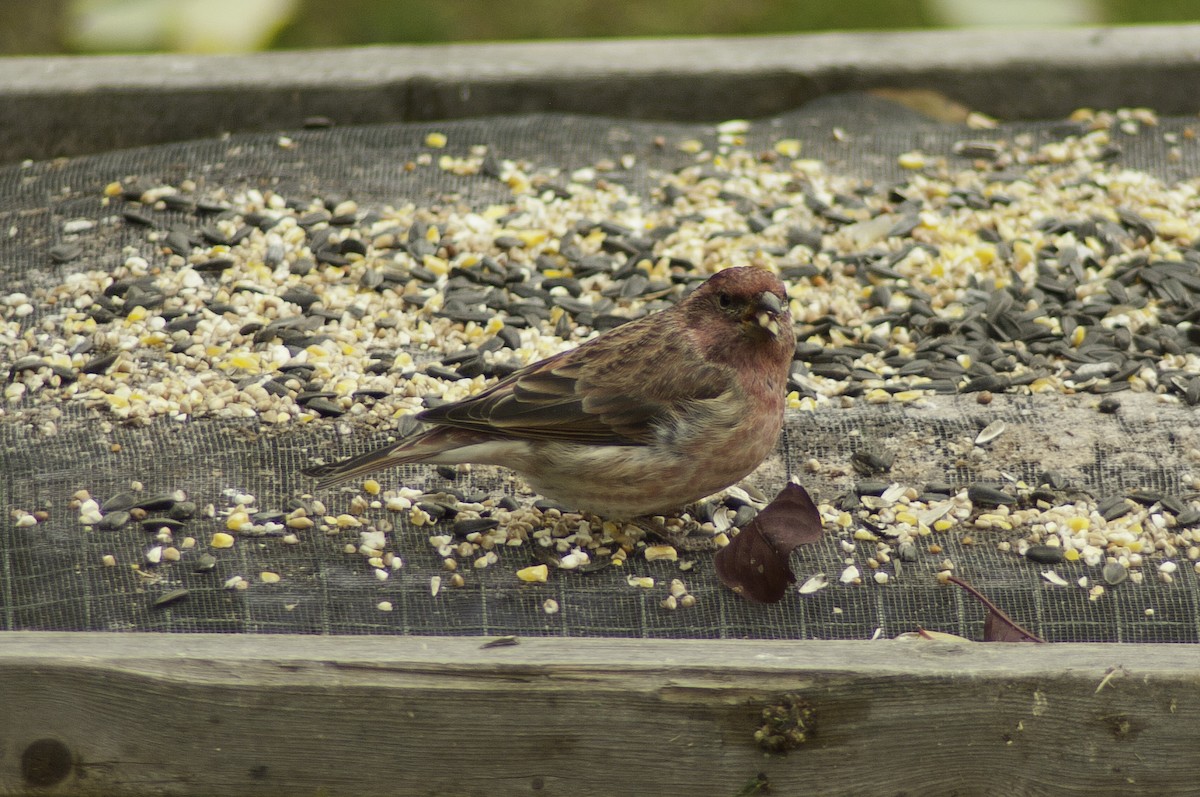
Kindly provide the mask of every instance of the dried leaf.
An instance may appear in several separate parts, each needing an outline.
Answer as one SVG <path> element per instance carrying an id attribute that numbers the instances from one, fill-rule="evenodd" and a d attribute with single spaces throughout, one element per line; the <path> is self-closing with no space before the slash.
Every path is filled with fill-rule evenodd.
<path id="1" fill-rule="evenodd" d="M 787 559 L 796 546 L 815 542 L 823 536 L 819 512 L 806 491 L 797 484 L 789 483 L 770 504 L 766 507 L 724 548 L 714 556 L 715 572 L 723 584 L 749 600 L 766 603 L 778 602 L 786 593 L 789 585 L 796 581 Z"/>
<path id="2" fill-rule="evenodd" d="M 786 556 L 778 552 L 765 537 L 760 527 L 752 523 L 714 556 L 715 572 L 723 584 L 744 597 L 755 602 L 770 603 L 777 602 L 785 595 L 789 585 L 795 582 L 795 577 L 788 564 Z"/>
<path id="3" fill-rule="evenodd" d="M 1021 627 L 972 586 L 955 576 L 950 576 L 948 580 L 962 588 L 983 605 L 987 610 L 984 626 L 984 642 L 1030 642 L 1045 643 L 1043 639 Z"/>
<path id="4" fill-rule="evenodd" d="M 1013 623 L 989 609 L 985 618 L 983 635 L 985 642 L 1022 642 L 1027 641 L 1040 642 L 1044 641 L 1028 634 Z"/>

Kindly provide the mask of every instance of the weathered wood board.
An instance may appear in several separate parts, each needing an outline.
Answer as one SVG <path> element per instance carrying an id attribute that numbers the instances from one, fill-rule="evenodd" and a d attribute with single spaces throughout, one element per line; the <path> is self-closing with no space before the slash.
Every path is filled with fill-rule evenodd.
<path id="1" fill-rule="evenodd" d="M 772 794 L 1200 794 L 1193 763 L 1200 730 L 1200 648 L 1182 645 L 957 644 L 908 641 L 844 642 L 667 641 L 541 638 L 488 648 L 482 638 L 307 637 L 14 632 L 0 635 L 0 795 L 614 795 L 732 795 L 758 793 L 768 783 Z M 767 753 L 755 740 L 766 707 L 804 707 L 809 739 L 785 753 Z"/>

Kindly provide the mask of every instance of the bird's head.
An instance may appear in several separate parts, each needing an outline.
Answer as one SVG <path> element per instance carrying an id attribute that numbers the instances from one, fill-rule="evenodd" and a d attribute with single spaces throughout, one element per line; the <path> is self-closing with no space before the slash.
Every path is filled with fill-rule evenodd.
<path id="1" fill-rule="evenodd" d="M 684 300 L 685 309 L 691 322 L 718 332 L 728 344 L 732 337 L 760 343 L 784 340 L 789 347 L 794 346 L 794 337 L 786 292 L 783 285 L 776 276 L 763 269 L 751 267 L 732 267 L 715 274 Z"/>

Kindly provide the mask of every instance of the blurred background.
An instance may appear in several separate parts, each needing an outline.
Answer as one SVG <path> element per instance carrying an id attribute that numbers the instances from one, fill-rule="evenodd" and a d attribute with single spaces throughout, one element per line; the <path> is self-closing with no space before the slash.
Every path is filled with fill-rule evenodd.
<path id="1" fill-rule="evenodd" d="M 847 30 L 998 26 L 1031 27 L 1063 25 L 1163 23 L 1200 21 L 1200 0 L 821 0 L 539 0 L 0 0 L 0 55 L 141 52 L 186 52 L 211 53 L 374 44 L 631 36 L 729 35 Z"/>

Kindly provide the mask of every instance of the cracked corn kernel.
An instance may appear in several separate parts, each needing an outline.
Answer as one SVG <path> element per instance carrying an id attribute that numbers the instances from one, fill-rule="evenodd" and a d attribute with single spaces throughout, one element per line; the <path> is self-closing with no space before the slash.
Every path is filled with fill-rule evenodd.
<path id="1" fill-rule="evenodd" d="M 262 571 L 260 574 L 260 578 L 263 583 L 273 584 L 279 582 L 281 578 L 279 574 L 271 571 Z"/>
<path id="2" fill-rule="evenodd" d="M 211 540 L 211 547 L 220 549 L 230 548 L 234 545 L 235 539 L 232 535 L 224 532 L 219 532 L 214 534 Z"/>
<path id="3" fill-rule="evenodd" d="M 545 583 L 548 578 L 548 567 L 545 563 L 533 566 L 524 568 L 517 571 L 516 575 L 519 580 L 528 583 Z"/>
<path id="4" fill-rule="evenodd" d="M 800 140 L 796 139 L 782 139 L 775 143 L 774 150 L 779 154 L 791 158 L 795 158 L 800 155 L 802 148 L 802 144 Z"/>
<path id="5" fill-rule="evenodd" d="M 425 145 L 432 148 L 444 148 L 448 142 L 447 136 L 445 134 L 438 132 L 432 132 L 427 134 L 424 140 Z"/>
<path id="6" fill-rule="evenodd" d="M 647 561 L 675 561 L 679 558 L 676 549 L 669 545 L 650 545 L 644 551 L 644 556 Z"/>

